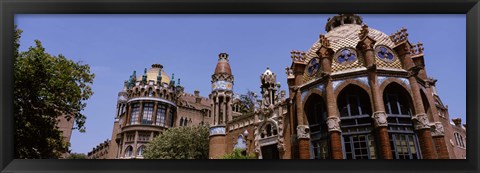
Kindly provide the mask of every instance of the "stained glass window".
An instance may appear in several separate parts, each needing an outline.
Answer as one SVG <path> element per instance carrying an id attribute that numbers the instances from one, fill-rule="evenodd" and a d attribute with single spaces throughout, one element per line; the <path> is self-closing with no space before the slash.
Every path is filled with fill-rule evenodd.
<path id="1" fill-rule="evenodd" d="M 356 50 L 350 49 L 342 49 L 338 55 L 337 54 L 337 59 L 336 59 L 338 63 L 342 64 L 351 63 L 357 60 L 357 55 L 355 51 Z"/>
<path id="2" fill-rule="evenodd" d="M 376 53 L 378 58 L 387 62 L 391 62 L 394 61 L 394 55 L 391 50 L 391 49 L 388 48 L 384 46 L 378 46 L 376 49 Z"/>
<path id="3" fill-rule="evenodd" d="M 311 59 L 307 67 L 307 74 L 310 76 L 312 76 L 317 73 L 318 70 L 320 66 L 319 61 L 319 59 L 318 58 L 315 58 Z"/>

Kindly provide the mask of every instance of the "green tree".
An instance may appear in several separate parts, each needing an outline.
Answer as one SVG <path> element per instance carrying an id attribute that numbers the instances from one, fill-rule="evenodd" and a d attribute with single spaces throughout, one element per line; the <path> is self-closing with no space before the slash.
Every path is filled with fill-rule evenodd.
<path id="1" fill-rule="evenodd" d="M 250 113 L 254 112 L 255 108 L 256 101 L 257 102 L 258 102 L 253 91 L 247 90 L 247 93 L 245 94 L 240 95 L 241 108 L 240 108 L 242 113 Z"/>
<path id="2" fill-rule="evenodd" d="M 68 151 L 69 143 L 65 143 L 61 133 L 58 129 L 57 124 L 58 119 L 62 116 L 75 122 L 74 129 L 78 129 L 81 133 L 85 131 L 84 124 L 87 117 L 80 112 L 87 106 L 85 102 L 93 93 L 90 85 L 93 84 L 94 74 L 90 73 L 90 69 L 89 65 L 84 65 L 79 62 L 74 62 L 61 55 L 53 56 L 45 52 L 45 50 L 40 41 L 35 40 L 35 46 L 31 47 L 26 52 L 19 52 L 19 41 L 22 30 L 15 29 L 14 88 L 15 152 L 15 158 L 22 158 L 38 159 L 43 158 L 57 158 L 63 153 Z"/>
<path id="3" fill-rule="evenodd" d="M 247 155 L 242 153 L 245 151 L 241 149 L 235 149 L 229 154 L 225 154 L 223 157 L 223 159 L 256 159 L 256 155 L 252 153 Z"/>
<path id="4" fill-rule="evenodd" d="M 83 153 L 72 153 L 66 158 L 69 159 L 87 159 L 87 156 Z"/>
<path id="5" fill-rule="evenodd" d="M 208 159 L 209 139 L 209 132 L 208 127 L 203 125 L 187 127 L 177 127 L 166 130 L 160 135 L 153 139 L 147 146 L 145 151 L 143 155 L 145 159 Z"/>

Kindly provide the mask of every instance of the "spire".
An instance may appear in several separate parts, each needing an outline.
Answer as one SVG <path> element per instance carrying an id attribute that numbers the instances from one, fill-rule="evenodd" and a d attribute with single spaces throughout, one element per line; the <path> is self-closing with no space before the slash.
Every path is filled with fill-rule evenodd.
<path id="1" fill-rule="evenodd" d="M 180 79 L 179 77 L 177 86 L 180 86 Z"/>
<path id="2" fill-rule="evenodd" d="M 144 73 L 142 77 L 142 82 L 146 83 L 147 79 L 147 68 L 145 68 L 144 71 Z"/>
<path id="3" fill-rule="evenodd" d="M 175 73 L 172 73 L 172 77 L 170 83 L 170 85 L 174 86 L 175 85 L 174 74 Z"/>

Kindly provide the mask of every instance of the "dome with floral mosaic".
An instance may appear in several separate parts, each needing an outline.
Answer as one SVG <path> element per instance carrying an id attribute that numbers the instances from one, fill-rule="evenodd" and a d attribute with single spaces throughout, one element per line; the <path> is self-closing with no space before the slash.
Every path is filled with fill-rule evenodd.
<path id="1" fill-rule="evenodd" d="M 371 28 L 364 24 L 360 16 L 353 14 L 340 14 L 330 18 L 329 18 L 325 28 L 327 32 L 324 36 L 330 43 L 329 48 L 331 48 L 334 52 L 332 63 L 332 71 L 334 74 L 351 72 L 365 69 L 363 56 L 356 47 L 361 40 L 361 33 L 365 32 L 369 37 L 375 41 L 374 47 L 377 67 L 381 69 L 399 71 L 403 71 L 401 63 L 393 50 L 392 50 L 395 44 L 390 36 L 378 30 Z M 306 53 L 305 62 L 309 63 L 313 58 L 318 57 L 317 52 L 320 48 L 322 46 L 320 38 L 319 38 Z M 308 69 L 306 69 L 305 78 L 309 78 Z"/>

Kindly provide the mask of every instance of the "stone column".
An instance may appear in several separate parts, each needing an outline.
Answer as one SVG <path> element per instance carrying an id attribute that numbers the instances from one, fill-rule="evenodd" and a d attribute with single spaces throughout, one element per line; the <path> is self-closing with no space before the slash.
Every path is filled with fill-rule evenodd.
<path id="1" fill-rule="evenodd" d="M 419 69 L 415 66 L 411 57 L 411 48 L 410 44 L 406 41 L 396 46 L 395 50 L 400 57 L 402 63 L 404 68 L 410 73 L 408 78 L 413 96 L 414 108 L 416 114 L 412 118 L 417 135 L 418 135 L 421 149 L 423 158 L 426 159 L 436 159 L 437 157 L 434 151 L 434 147 L 432 137 L 431 135 L 429 122 L 427 114 L 425 112 L 424 107 L 420 93 L 419 85 L 416 78 Z"/>
<path id="2" fill-rule="evenodd" d="M 170 109 L 171 109 L 169 104 L 168 104 L 164 107 L 166 107 L 165 112 L 165 125 L 164 123 L 165 127 L 171 128 L 169 127 L 171 127 L 169 123 L 167 122 L 171 121 L 168 119 L 170 119 L 169 117 L 170 113 Z M 174 125 L 175 123 L 174 119 L 170 120 L 173 122 Z M 173 119 L 173 114 L 172 117 Z"/>
<path id="3" fill-rule="evenodd" d="M 143 110 L 144 104 L 143 106 L 143 101 L 140 101 L 139 105 L 140 107 L 139 114 L 137 118 L 138 118 L 137 123 L 140 124 L 141 124 L 141 120 L 143 115 Z"/>
<path id="4" fill-rule="evenodd" d="M 153 125 L 156 125 L 156 123 L 157 119 L 156 121 L 157 115 L 156 117 L 158 108 L 158 102 L 155 102 L 154 105 L 152 118 L 153 122 Z"/>
<path id="5" fill-rule="evenodd" d="M 129 126 L 131 122 L 130 121 L 131 117 L 130 119 L 131 113 L 131 104 L 133 103 L 126 103 L 128 104 L 127 109 L 127 113 L 126 120 L 124 122 L 123 127 L 124 127 L 128 124 Z"/>
<path id="6" fill-rule="evenodd" d="M 343 152 L 341 140 L 341 135 L 340 116 L 337 105 L 336 96 L 335 96 L 332 81 L 330 74 L 332 73 L 331 68 L 334 51 L 330 48 L 330 44 L 326 37 L 320 34 L 320 41 L 322 45 L 320 49 L 316 53 L 320 58 L 322 62 L 322 77 L 326 78 L 325 82 L 325 86 L 327 105 L 327 112 L 328 116 L 327 121 L 328 130 L 330 138 L 331 151 L 331 155 L 333 159 L 343 159 Z"/>
<path id="7" fill-rule="evenodd" d="M 379 90 L 379 86 L 377 78 L 375 59 L 375 55 L 373 45 L 377 42 L 368 36 L 368 25 L 363 25 L 359 36 L 361 40 L 357 45 L 357 49 L 361 50 L 364 56 L 366 64 L 365 65 L 368 70 L 369 83 L 372 95 L 373 103 L 373 111 L 372 118 L 374 119 L 374 123 L 375 131 L 377 134 L 380 146 L 381 159 L 393 159 L 388 132 L 387 114 L 385 113 L 385 109 L 383 99 L 383 94 Z"/>

